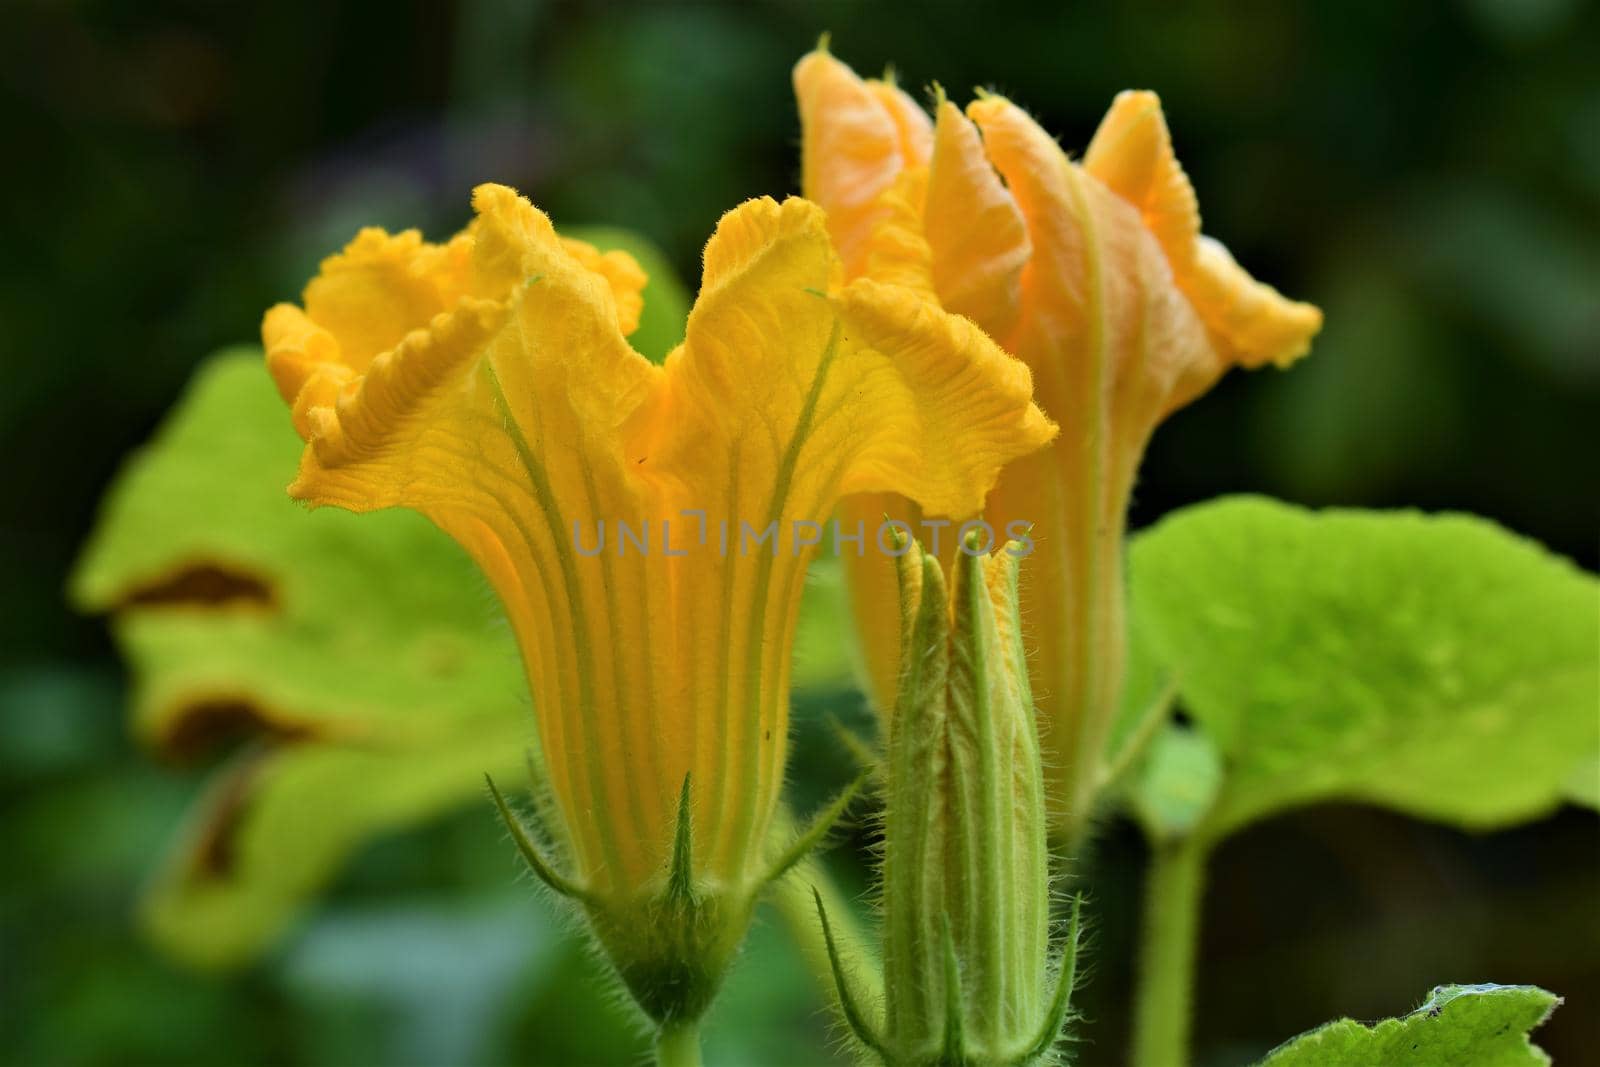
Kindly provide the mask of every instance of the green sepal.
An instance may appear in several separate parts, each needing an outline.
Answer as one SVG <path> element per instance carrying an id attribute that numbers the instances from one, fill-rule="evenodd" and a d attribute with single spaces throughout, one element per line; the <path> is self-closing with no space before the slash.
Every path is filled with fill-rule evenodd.
<path id="1" fill-rule="evenodd" d="M 827 725 L 838 741 L 866 776 L 881 780 L 884 776 L 884 761 L 871 742 L 845 724 L 837 715 L 829 713 L 826 718 Z"/>
<path id="2" fill-rule="evenodd" d="M 680 792 L 673 844 L 662 887 L 633 897 L 594 896 L 585 902 L 591 928 L 635 1002 L 657 1025 L 668 1027 L 698 1020 L 710 1006 L 748 927 L 755 894 L 749 891 L 716 891 L 696 884 L 693 865 L 692 781 L 686 773 Z"/>
<path id="3" fill-rule="evenodd" d="M 691 907 L 696 900 L 692 863 L 692 814 L 690 803 L 691 775 L 686 771 L 680 792 L 673 847 L 666 890 L 666 899 Z"/>
<path id="4" fill-rule="evenodd" d="M 1047 1055 L 1060 1038 L 1070 1014 L 1071 997 L 1076 984 L 1077 966 L 1081 932 L 1082 894 L 1074 895 L 1066 936 L 1059 963 L 1056 987 L 1043 1023 L 1035 1040 L 1013 1061 L 1020 1065 L 1032 1064 Z"/>
<path id="5" fill-rule="evenodd" d="M 585 906 L 591 928 L 634 1001 L 659 1026 L 699 1019 L 710 1006 L 747 929 L 753 901 L 749 896 L 694 891 L 690 900 L 664 890 L 655 896 L 622 901 L 597 898 Z"/>
<path id="6" fill-rule="evenodd" d="M 944 913 L 941 918 L 941 933 L 944 988 L 944 1009 L 943 1062 L 949 1064 L 961 1064 L 966 1062 L 963 1020 L 964 1012 L 960 966 L 948 914 Z"/>
<path id="7" fill-rule="evenodd" d="M 869 1023 L 859 1007 L 844 968 L 820 891 L 813 885 L 812 891 L 819 920 L 821 925 L 841 1012 L 855 1037 L 866 1047 L 887 1062 L 891 1062 L 882 1037 Z"/>
<path id="8" fill-rule="evenodd" d="M 832 802 L 814 816 L 810 823 L 795 839 L 774 863 L 763 879 L 763 883 L 769 884 L 786 875 L 812 851 L 834 827 L 871 775 L 872 771 L 865 771 L 839 793 Z"/>
<path id="9" fill-rule="evenodd" d="M 664 883 L 657 892 L 622 900 L 592 894 L 584 901 L 592 930 L 635 1002 L 664 1030 L 698 1019 L 708 1008 L 743 937 L 754 902 L 762 888 L 785 876 L 805 859 L 836 824 L 870 775 L 863 773 L 810 821 L 763 874 L 741 888 L 721 890 L 695 882 L 692 778 L 686 772 L 680 790 L 671 853 L 667 863 Z"/>
<path id="10" fill-rule="evenodd" d="M 538 848 L 534 834 L 510 806 L 490 775 L 485 773 L 484 778 L 499 815 L 528 867 L 541 882 L 560 896 L 580 902 L 588 902 L 593 899 L 587 890 L 559 874 Z"/>

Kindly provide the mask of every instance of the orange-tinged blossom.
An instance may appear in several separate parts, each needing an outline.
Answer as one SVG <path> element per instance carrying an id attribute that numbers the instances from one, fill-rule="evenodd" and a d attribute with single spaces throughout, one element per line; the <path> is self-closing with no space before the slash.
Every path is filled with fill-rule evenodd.
<path id="1" fill-rule="evenodd" d="M 891 138 L 884 131 L 909 122 L 880 103 L 883 91 L 821 49 L 801 59 L 794 74 L 803 130 L 805 193 L 821 202 L 840 241 L 870 251 L 851 266 L 870 277 L 889 266 L 898 278 L 924 276 L 944 308 L 969 317 L 1033 370 L 1037 404 L 1063 428 L 1052 446 L 1010 462 L 987 499 L 984 516 L 994 527 L 1030 522 L 1036 547 L 1021 594 L 1035 691 L 1060 824 L 1074 834 L 1087 818 L 1099 780 L 1106 733 L 1119 701 L 1123 667 L 1122 545 L 1130 490 L 1146 443 L 1164 417 L 1206 392 L 1229 367 L 1286 366 L 1305 353 L 1321 324 L 1321 312 L 1252 279 L 1219 243 L 1201 235 L 1196 195 L 1176 158 L 1156 94 L 1126 91 L 1117 97 L 1079 165 L 1024 112 L 1002 97 L 983 93 L 963 111 L 937 93 L 931 138 Z M 870 557 L 850 565 L 852 596 L 879 708 L 892 707 L 899 658 L 893 569 Z M 882 497 L 847 501 L 844 508 L 894 514 L 914 523 L 930 512 L 915 502 Z"/>

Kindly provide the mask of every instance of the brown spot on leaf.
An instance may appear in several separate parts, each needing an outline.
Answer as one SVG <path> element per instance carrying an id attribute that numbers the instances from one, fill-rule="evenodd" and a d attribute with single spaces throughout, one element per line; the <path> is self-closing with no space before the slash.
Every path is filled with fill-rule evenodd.
<path id="1" fill-rule="evenodd" d="M 243 698 L 213 698 L 186 704 L 170 718 L 160 741 L 162 752 L 176 762 L 184 763 L 197 761 L 220 750 L 246 741 L 260 739 L 279 744 L 290 744 L 312 739 L 319 732 L 307 724 L 284 720 L 273 716 L 255 703 Z"/>
<path id="2" fill-rule="evenodd" d="M 240 755 L 236 763 L 226 769 L 210 787 L 203 803 L 203 820 L 195 829 L 190 864 L 191 876 L 200 881 L 226 879 L 232 872 L 237 859 L 236 846 L 237 833 L 249 804 L 257 776 L 270 754 L 270 748 L 260 746 Z"/>
<path id="3" fill-rule="evenodd" d="M 212 606 L 254 605 L 269 609 L 276 609 L 275 591 L 268 582 L 237 568 L 208 563 L 191 565 L 161 580 L 133 589 L 123 600 L 121 607 Z"/>

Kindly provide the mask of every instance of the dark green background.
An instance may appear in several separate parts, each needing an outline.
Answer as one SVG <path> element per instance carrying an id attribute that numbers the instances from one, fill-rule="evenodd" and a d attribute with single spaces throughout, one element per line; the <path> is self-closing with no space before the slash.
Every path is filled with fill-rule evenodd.
<path id="1" fill-rule="evenodd" d="M 1600 345 L 1600 11 L 1577 0 L 1292 6 L 1137 3 L 1040 14 L 852 5 L 363 4 L 39 3 L 0 9 L 0 418 L 0 799 L 0 1060 L 35 1062 L 573 1062 L 587 1048 L 614 1062 L 638 1062 L 643 1047 L 575 944 L 532 897 L 505 905 L 510 869 L 485 809 L 368 850 L 306 927 L 256 970 L 218 981 L 184 973 L 152 954 L 128 927 L 131 897 L 199 780 L 199 770 L 153 767 L 126 742 L 119 719 L 123 679 L 101 625 L 62 606 L 63 578 L 120 458 L 150 432 L 206 352 L 254 336 L 262 309 L 295 294 L 318 260 L 366 222 L 447 235 L 466 220 L 469 187 L 488 178 L 519 186 L 559 221 L 629 225 L 661 243 L 688 279 L 718 214 L 746 197 L 796 191 L 798 135 L 788 68 L 828 28 L 838 55 L 869 73 L 892 60 L 906 87 L 993 85 L 1025 105 L 1068 146 L 1083 146 L 1115 90 L 1133 85 L 1160 91 L 1211 232 L 1262 278 L 1324 307 L 1329 321 L 1311 359 L 1290 374 L 1236 375 L 1160 432 L 1143 471 L 1135 522 L 1225 491 L 1258 490 L 1302 502 L 1480 511 L 1595 567 Z M 1536 827 L 1476 839 L 1361 809 L 1321 809 L 1261 826 L 1221 850 L 1209 899 L 1196 1040 L 1204 1063 L 1238 1062 L 1327 1017 L 1393 1015 L 1442 981 L 1535 981 L 1569 997 L 1540 1039 L 1561 1061 L 1590 1063 L 1600 1042 L 1600 867 L 1593 818 L 1569 812 Z M 813 1062 L 829 1045 L 814 992 L 779 951 L 770 919 L 713 1027 L 723 1061 Z M 1129 829 L 1110 824 L 1091 874 L 1096 922 L 1082 1062 L 1120 1061 L 1140 852 Z M 818 797 L 840 763 L 810 709 L 800 709 L 795 794 Z M 864 877 L 859 836 L 835 860 L 847 879 Z"/>

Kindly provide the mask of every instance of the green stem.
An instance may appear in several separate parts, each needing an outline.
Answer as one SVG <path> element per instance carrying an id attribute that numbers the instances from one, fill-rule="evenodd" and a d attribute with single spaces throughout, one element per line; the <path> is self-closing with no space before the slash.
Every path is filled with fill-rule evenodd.
<path id="1" fill-rule="evenodd" d="M 1208 847 L 1193 837 L 1155 844 L 1148 879 L 1139 973 L 1136 992 L 1133 1049 L 1133 1063 L 1138 1067 L 1185 1067 L 1188 1061 L 1194 972 Z"/>
<path id="2" fill-rule="evenodd" d="M 702 1067 L 698 1020 L 689 1020 L 664 1024 L 658 1032 L 656 1039 L 656 1060 L 658 1067 Z"/>

